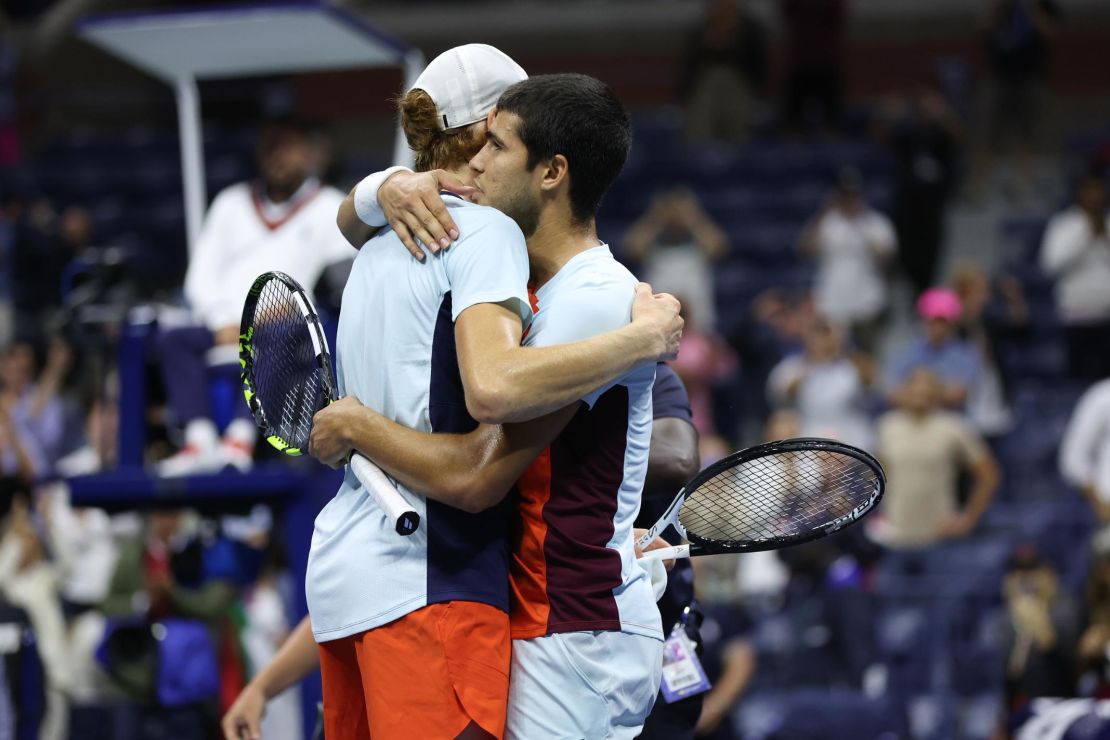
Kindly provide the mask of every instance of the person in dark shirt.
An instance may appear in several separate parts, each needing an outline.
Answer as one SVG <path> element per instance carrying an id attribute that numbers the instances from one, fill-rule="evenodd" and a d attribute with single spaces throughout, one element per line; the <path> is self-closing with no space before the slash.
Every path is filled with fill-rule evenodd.
<path id="1" fill-rule="evenodd" d="M 679 94 L 687 107 L 687 135 L 693 141 L 739 141 L 747 136 L 756 106 L 756 98 L 762 96 L 766 87 L 767 71 L 767 33 L 762 23 L 745 10 L 743 0 L 713 0 L 708 6 L 704 19 L 686 40 L 679 72 Z"/>
<path id="2" fill-rule="evenodd" d="M 1014 146 L 1024 189 L 1031 192 L 1033 156 L 1042 97 L 1039 84 L 1047 73 L 1049 62 L 1049 41 L 1056 32 L 1062 12 L 1056 0 L 993 0 L 986 35 L 986 46 L 993 83 L 989 111 L 988 140 L 997 151 L 1008 145 Z"/>
<path id="3" fill-rule="evenodd" d="M 690 403 L 683 382 L 666 363 L 658 363 L 653 390 L 653 423 L 648 466 L 640 512 L 636 522 L 637 527 L 651 527 L 665 511 L 677 493 L 698 471 L 698 435 L 693 423 Z M 703 693 L 668 704 L 661 691 L 639 737 L 643 740 L 692 738 L 702 710 Z M 689 559 L 679 559 L 669 574 L 667 587 L 658 604 L 665 634 L 669 634 L 671 630 L 682 618 L 684 610 L 693 603 L 693 570 Z M 695 614 L 688 617 L 687 630 L 696 644 L 701 642 L 696 629 L 700 617 Z M 664 533 L 664 538 L 677 544 L 681 538 L 671 529 Z"/>

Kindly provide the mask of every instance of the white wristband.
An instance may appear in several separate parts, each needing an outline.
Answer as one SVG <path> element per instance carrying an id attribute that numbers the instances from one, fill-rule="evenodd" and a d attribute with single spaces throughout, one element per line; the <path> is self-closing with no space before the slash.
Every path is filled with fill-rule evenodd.
<path id="1" fill-rule="evenodd" d="M 387 225 L 387 220 L 378 202 L 378 191 L 383 183 L 395 173 L 402 171 L 411 172 L 408 167 L 400 166 L 394 166 L 383 171 L 372 174 L 363 179 L 356 187 L 354 193 L 354 205 L 356 213 L 362 222 L 371 227 L 382 227 Z"/>

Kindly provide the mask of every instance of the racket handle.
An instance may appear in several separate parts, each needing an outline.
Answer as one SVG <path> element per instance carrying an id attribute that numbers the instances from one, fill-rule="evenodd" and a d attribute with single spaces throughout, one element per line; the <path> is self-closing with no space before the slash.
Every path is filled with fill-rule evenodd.
<path id="1" fill-rule="evenodd" d="M 394 524 L 397 535 L 408 536 L 417 531 L 420 521 L 420 515 L 393 485 L 381 470 L 362 455 L 355 454 L 350 457 L 350 464 L 354 474 Z"/>
<path id="2" fill-rule="evenodd" d="M 664 560 L 686 558 L 690 557 L 690 546 L 686 544 L 662 548 L 644 552 L 639 560 Z"/>

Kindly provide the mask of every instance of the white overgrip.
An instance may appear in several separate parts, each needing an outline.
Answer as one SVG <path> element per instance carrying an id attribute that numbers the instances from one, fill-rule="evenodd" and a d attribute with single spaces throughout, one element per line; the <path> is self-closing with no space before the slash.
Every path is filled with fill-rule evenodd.
<path id="1" fill-rule="evenodd" d="M 398 534 L 409 535 L 415 532 L 419 525 L 420 517 L 416 510 L 398 489 L 394 487 L 382 471 L 362 455 L 354 454 L 350 460 L 352 470 L 358 479 L 382 509 L 393 524 Z"/>

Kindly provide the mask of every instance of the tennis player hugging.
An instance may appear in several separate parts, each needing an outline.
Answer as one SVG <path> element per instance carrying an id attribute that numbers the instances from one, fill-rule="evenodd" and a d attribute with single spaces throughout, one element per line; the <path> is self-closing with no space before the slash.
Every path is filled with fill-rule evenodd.
<path id="1" fill-rule="evenodd" d="M 310 453 L 335 467 L 354 449 L 368 456 L 416 498 L 423 523 L 416 534 L 401 538 L 349 470 L 338 492 L 316 519 L 307 576 L 307 597 L 323 678 L 325 735 L 328 740 L 411 738 L 631 738 L 638 735 L 660 686 L 663 635 L 650 577 L 636 562 L 632 533 L 648 460 L 655 361 L 673 356 L 682 327 L 677 300 L 639 284 L 597 237 L 594 218 L 603 195 L 623 167 L 631 143 L 628 114 L 608 86 L 588 76 L 565 74 L 529 78 L 517 64 L 493 47 L 467 44 L 436 57 L 398 104 L 419 174 L 391 170 L 368 177 L 349 196 L 338 216 L 343 233 L 358 244 L 387 221 L 377 197 L 424 189 L 427 221 L 408 213 L 391 214 L 391 225 L 362 245 L 344 293 L 337 340 L 338 381 L 343 398 L 315 416 Z M 439 190 L 435 183 L 451 174 L 475 202 Z"/>

